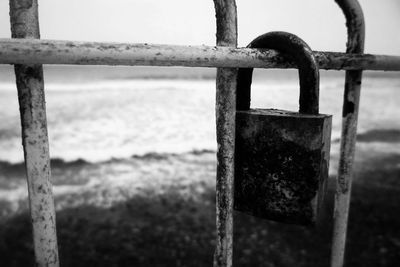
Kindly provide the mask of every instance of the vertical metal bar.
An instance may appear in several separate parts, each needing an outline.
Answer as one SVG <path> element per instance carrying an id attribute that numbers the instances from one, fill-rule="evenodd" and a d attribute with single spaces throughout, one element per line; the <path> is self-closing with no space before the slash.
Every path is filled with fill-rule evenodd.
<path id="1" fill-rule="evenodd" d="M 216 219 L 217 233 L 216 248 L 214 258 L 214 267 L 228 267 L 232 266 L 233 225 L 233 195 L 234 161 L 235 129 L 236 99 L 236 87 L 237 69 L 229 68 L 217 68 L 216 95 L 216 116 L 217 138 L 218 147 L 217 154 L 217 170 L 216 193 Z M 217 45 L 224 46 L 237 47 L 237 17 L 235 0 L 214 0 L 216 14 L 217 32 Z"/>
<path id="2" fill-rule="evenodd" d="M 15 65 L 15 71 L 19 102 L 22 130 L 22 137 L 24 152 L 32 224 L 35 256 L 37 266 L 59 266 L 56 231 L 56 225 L 54 203 L 52 193 L 52 186 L 50 180 L 50 163 L 48 139 L 44 90 L 43 69 L 41 65 Z M 40 38 L 38 16 L 38 5 L 37 0 L 10 0 L 10 14 L 12 38 Z"/>
<path id="3" fill-rule="evenodd" d="M 353 169 L 356 140 L 358 115 L 362 75 L 362 71 L 356 71 L 346 71 L 345 82 L 345 90 L 344 95 L 342 128 L 339 165 L 337 182 L 336 187 L 334 215 L 333 235 L 331 261 L 331 267 L 342 267 L 344 263 L 346 236 L 350 203 Z M 364 49 L 365 30 L 364 17 L 361 7 L 357 0 L 335 0 L 343 11 L 346 18 L 346 24 L 348 31 L 348 37 L 346 53 L 363 53 Z"/>

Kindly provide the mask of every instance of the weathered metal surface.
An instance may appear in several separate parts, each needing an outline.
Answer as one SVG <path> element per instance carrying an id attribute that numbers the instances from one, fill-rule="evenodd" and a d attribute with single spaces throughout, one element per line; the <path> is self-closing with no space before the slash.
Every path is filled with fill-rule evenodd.
<path id="1" fill-rule="evenodd" d="M 296 68 L 295 63 L 286 60 L 280 53 L 273 50 L 262 49 L 239 48 L 216 46 L 189 46 L 145 44 L 109 43 L 42 40 L 0 39 L 0 64 L 66 64 L 89 65 L 119 65 L 168 66 L 207 67 L 274 68 Z M 400 56 L 395 56 L 360 54 L 349 54 L 334 52 L 327 52 L 313 51 L 320 69 L 345 70 L 377 70 L 400 71 Z"/>
<path id="2" fill-rule="evenodd" d="M 252 69 L 239 69 L 237 88 L 236 148 L 235 209 L 256 216 L 288 223 L 310 225 L 316 223 L 318 208 L 324 196 L 325 186 L 328 175 L 331 123 L 331 116 L 318 114 L 319 106 L 319 71 L 311 50 L 305 42 L 295 35 L 283 32 L 271 32 L 260 36 L 251 42 L 249 47 L 258 47 L 276 49 L 284 53 L 285 57 L 294 61 L 299 68 L 300 86 L 299 113 L 279 110 L 263 109 L 250 109 L 250 90 L 252 78 Z"/>
<path id="3" fill-rule="evenodd" d="M 344 263 L 346 236 L 350 204 L 351 190 L 357 130 L 358 113 L 360 100 L 360 96 L 362 75 L 362 71 L 353 71 L 346 71 L 342 127 L 339 165 L 335 198 L 334 217 L 332 247 L 331 264 L 332 267 L 342 267 Z M 348 32 L 347 53 L 363 53 L 364 49 L 365 31 L 365 26 L 363 13 L 360 5 L 357 0 L 335 0 L 343 11 L 346 18 L 346 23 Z"/>
<path id="4" fill-rule="evenodd" d="M 306 115 L 287 111 L 262 109 L 255 109 L 248 111 L 238 111 L 236 121 L 237 125 L 236 144 L 235 208 L 235 209 L 258 217 L 292 224 L 311 225 L 315 223 L 317 218 L 318 207 L 322 202 L 325 190 L 325 186 L 328 175 L 331 123 L 331 116 L 325 115 Z"/>
<path id="5" fill-rule="evenodd" d="M 319 70 L 315 58 L 311 49 L 305 42 L 296 35 L 285 32 L 269 32 L 258 37 L 251 42 L 248 46 L 250 48 L 266 48 L 279 50 L 287 61 L 293 61 L 298 69 L 299 73 L 300 92 L 299 103 L 299 113 L 318 114 L 319 106 Z M 248 110 L 250 107 L 250 92 L 253 68 L 240 68 L 238 75 L 237 110 Z"/>
<path id="6" fill-rule="evenodd" d="M 41 65 L 15 65 L 15 70 L 20 110 L 22 130 L 22 134 L 29 195 L 29 201 L 31 214 L 36 265 L 41 267 L 55 266 L 59 266 L 56 232 L 56 222 L 53 198 L 52 195 L 52 186 L 50 180 L 50 164 L 45 102 L 43 75 L 43 70 Z M 10 13 L 12 36 L 14 38 L 39 38 L 38 11 L 37 0 L 10 0 Z"/>
<path id="7" fill-rule="evenodd" d="M 217 153 L 216 201 L 216 229 L 217 227 L 216 247 L 214 257 L 214 267 L 228 267 L 232 266 L 233 236 L 233 198 L 234 166 L 235 124 L 236 100 L 236 87 L 237 69 L 220 68 L 217 70 L 216 93 L 216 114 L 217 142 L 218 146 Z M 236 4 L 234 0 L 214 0 L 216 14 L 217 34 L 217 45 L 235 47 L 237 46 L 237 21 Z"/>

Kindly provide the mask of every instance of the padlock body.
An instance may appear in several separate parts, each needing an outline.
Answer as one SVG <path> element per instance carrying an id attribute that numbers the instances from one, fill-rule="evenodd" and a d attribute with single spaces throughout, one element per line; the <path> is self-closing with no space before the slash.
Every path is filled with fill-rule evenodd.
<path id="1" fill-rule="evenodd" d="M 292 224 L 311 225 L 316 222 L 318 211 L 323 199 L 328 176 L 332 116 L 323 114 L 313 115 L 301 114 L 294 112 L 272 109 L 252 109 L 247 111 L 237 111 L 236 116 L 235 175 L 234 206 L 236 210 L 258 217 Z"/>

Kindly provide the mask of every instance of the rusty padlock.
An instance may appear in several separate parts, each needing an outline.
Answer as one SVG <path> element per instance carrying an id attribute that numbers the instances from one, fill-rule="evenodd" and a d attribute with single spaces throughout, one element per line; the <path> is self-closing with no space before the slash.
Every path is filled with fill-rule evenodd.
<path id="1" fill-rule="evenodd" d="M 273 109 L 250 109 L 250 91 L 253 68 L 245 68 L 239 69 L 237 84 L 237 100 L 235 154 L 235 174 L 234 209 L 255 216 L 291 224 L 310 225 L 315 224 L 318 211 L 321 206 L 328 176 L 331 128 L 332 115 L 319 114 L 319 70 L 311 49 L 303 40 L 293 34 L 282 32 L 271 32 L 260 36 L 251 42 L 248 47 L 257 48 L 274 49 L 283 53 L 285 60 L 289 60 L 297 64 L 299 70 L 300 86 L 300 105 L 299 112 L 288 111 Z"/>

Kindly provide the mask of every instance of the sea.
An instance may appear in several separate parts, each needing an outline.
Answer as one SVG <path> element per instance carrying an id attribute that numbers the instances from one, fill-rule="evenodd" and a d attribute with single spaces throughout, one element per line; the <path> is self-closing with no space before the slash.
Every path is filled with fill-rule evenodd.
<path id="1" fill-rule="evenodd" d="M 215 68 L 90 66 L 44 66 L 44 73 L 49 141 L 51 158 L 53 190 L 57 209 L 85 204 L 109 206 L 138 194 L 161 194 L 173 186 L 182 194 L 192 198 L 215 185 L 216 158 L 215 83 Z M 368 159 L 400 154 L 400 74 L 392 72 L 364 72 L 358 130 L 358 138 L 356 159 L 361 167 L 363 162 Z M 27 194 L 17 92 L 12 66 L 0 66 L 0 216 L 4 217 L 27 210 Z M 254 70 L 251 101 L 252 108 L 275 108 L 297 111 L 299 93 L 298 76 L 296 70 Z M 320 113 L 333 115 L 330 175 L 335 176 L 337 169 L 342 118 L 341 114 L 344 88 L 344 71 L 320 71 Z M 396 166 L 400 169 L 400 161 Z"/>

